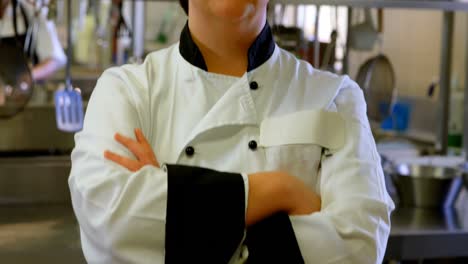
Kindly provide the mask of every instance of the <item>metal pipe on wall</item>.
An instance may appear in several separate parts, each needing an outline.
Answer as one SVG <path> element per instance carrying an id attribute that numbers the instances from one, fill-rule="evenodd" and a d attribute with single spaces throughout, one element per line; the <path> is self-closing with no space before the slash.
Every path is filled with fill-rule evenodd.
<path id="1" fill-rule="evenodd" d="M 465 79 L 464 106 L 463 137 L 463 148 L 465 156 L 466 161 L 468 162 L 468 16 L 465 17 L 466 21 L 466 26 L 465 47 Z"/>
<path id="2" fill-rule="evenodd" d="M 439 107 L 439 118 L 440 122 L 439 127 L 437 143 L 437 149 L 440 150 L 440 154 L 445 155 L 447 154 L 450 110 L 449 106 L 450 100 L 450 84 L 452 63 L 454 23 L 454 12 L 448 11 L 443 13 L 442 38 L 441 53 L 440 76 L 440 84 Z"/>
<path id="3" fill-rule="evenodd" d="M 132 8 L 132 17 L 133 15 L 132 23 L 133 35 L 132 46 L 133 52 L 132 56 L 136 63 L 140 63 L 144 55 L 145 29 L 145 7 L 146 1 L 133 1 Z"/>
<path id="4" fill-rule="evenodd" d="M 320 69 L 320 48 L 319 29 L 320 11 L 321 7 L 320 5 L 316 5 L 316 12 L 315 25 L 315 29 L 314 52 L 314 67 L 318 69 L 319 67 Z"/>
<path id="5" fill-rule="evenodd" d="M 347 26 L 346 32 L 347 30 L 346 41 L 346 47 L 344 52 L 343 63 L 343 68 L 342 73 L 345 74 L 349 74 L 349 59 L 350 45 L 349 38 L 350 34 L 349 30 L 351 26 L 353 14 L 353 9 L 352 7 L 348 7 L 347 10 Z"/>

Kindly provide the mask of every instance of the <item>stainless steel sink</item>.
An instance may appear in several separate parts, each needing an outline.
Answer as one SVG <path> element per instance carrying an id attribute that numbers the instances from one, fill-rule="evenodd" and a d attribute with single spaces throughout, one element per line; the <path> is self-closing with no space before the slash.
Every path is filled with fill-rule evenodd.
<path id="1" fill-rule="evenodd" d="M 19 158 L 0 158 L 0 204 L 54 204 L 70 204 L 70 195 L 67 181 L 70 172 L 71 164 L 69 156 L 47 156 L 45 157 Z"/>

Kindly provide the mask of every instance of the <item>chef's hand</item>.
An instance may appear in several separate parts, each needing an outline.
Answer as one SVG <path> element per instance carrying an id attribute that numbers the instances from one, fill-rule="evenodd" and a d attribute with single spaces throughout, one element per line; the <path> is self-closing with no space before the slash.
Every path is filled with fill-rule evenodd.
<path id="1" fill-rule="evenodd" d="M 135 172 L 139 170 L 143 167 L 147 165 L 151 165 L 159 168 L 160 166 L 158 161 L 150 145 L 140 129 L 136 128 L 134 131 L 137 140 L 124 136 L 119 133 L 115 133 L 114 139 L 132 152 L 136 156 L 136 160 L 128 158 L 107 150 L 103 153 L 105 158 L 114 162 L 124 167 L 133 172 Z"/>
<path id="2" fill-rule="evenodd" d="M 249 175 L 249 193 L 247 213 L 246 218 L 246 222 L 248 226 L 253 224 L 279 212 L 285 212 L 289 215 L 308 215 L 321 210 L 321 198 L 315 193 L 298 178 L 283 172 L 262 172 Z"/>

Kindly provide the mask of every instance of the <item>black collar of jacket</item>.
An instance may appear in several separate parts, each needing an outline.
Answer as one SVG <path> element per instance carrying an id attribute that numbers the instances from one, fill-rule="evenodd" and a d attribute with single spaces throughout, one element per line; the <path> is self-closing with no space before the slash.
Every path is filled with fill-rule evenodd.
<path id="1" fill-rule="evenodd" d="M 267 22 L 263 29 L 256 39 L 250 47 L 248 51 L 248 64 L 247 73 L 255 69 L 260 66 L 264 63 L 271 57 L 273 53 L 275 48 L 275 44 L 270 26 Z M 208 70 L 205 61 L 201 52 L 193 40 L 187 23 L 184 28 L 181 34 L 180 40 L 179 51 L 183 58 L 191 64 L 201 69 L 206 71 Z"/>

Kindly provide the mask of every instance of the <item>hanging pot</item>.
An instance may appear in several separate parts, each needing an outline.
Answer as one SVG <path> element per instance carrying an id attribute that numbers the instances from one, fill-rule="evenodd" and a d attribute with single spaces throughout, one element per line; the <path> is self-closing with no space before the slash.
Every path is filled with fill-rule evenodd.
<path id="1" fill-rule="evenodd" d="M 2 61 L 0 64 L 0 118 L 10 118 L 22 111 L 30 99 L 32 95 L 34 84 L 28 61 L 21 46 L 0 41 L 0 57 Z"/>

